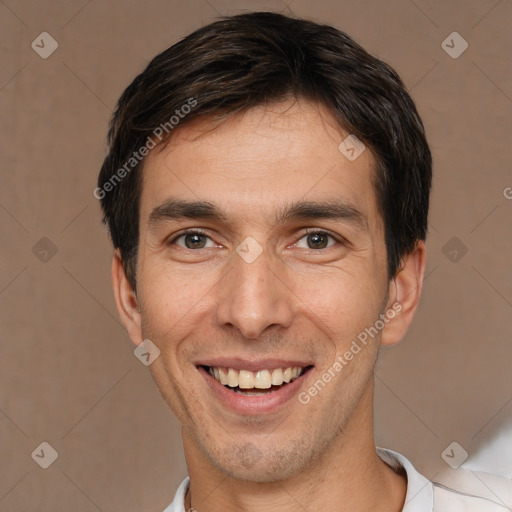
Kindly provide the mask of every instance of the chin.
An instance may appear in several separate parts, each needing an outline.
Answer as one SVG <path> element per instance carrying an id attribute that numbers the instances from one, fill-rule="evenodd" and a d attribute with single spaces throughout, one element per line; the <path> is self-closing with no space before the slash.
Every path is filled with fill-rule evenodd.
<path id="1" fill-rule="evenodd" d="M 274 468 L 265 467 L 265 463 L 258 463 L 253 467 L 249 468 L 245 467 L 234 461 L 232 463 L 228 462 L 221 466 L 220 466 L 217 460 L 217 468 L 224 474 L 236 480 L 257 483 L 275 483 L 289 479 L 296 474 L 292 467 L 288 464 L 284 463 L 281 467 L 272 467 Z"/>
<path id="2" fill-rule="evenodd" d="M 311 459 L 309 452 L 304 446 L 287 447 L 277 451 L 267 446 L 261 449 L 255 444 L 247 442 L 237 448 L 231 447 L 223 453 L 218 453 L 214 455 L 207 454 L 208 460 L 222 473 L 236 480 L 258 483 L 273 483 L 286 480 L 300 473 L 309 466 Z"/>

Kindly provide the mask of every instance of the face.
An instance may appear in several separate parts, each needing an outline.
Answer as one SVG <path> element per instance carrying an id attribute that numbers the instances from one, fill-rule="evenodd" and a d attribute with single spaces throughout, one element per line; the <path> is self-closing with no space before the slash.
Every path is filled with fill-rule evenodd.
<path id="1" fill-rule="evenodd" d="M 388 291 L 384 230 L 371 181 L 375 161 L 368 148 L 352 162 L 337 147 L 346 136 L 326 109 L 310 102 L 291 102 L 256 108 L 231 119 L 208 133 L 200 123 L 176 131 L 167 149 L 152 151 L 144 164 L 140 214 L 140 234 L 137 273 L 137 299 L 141 331 L 132 326 L 129 333 L 136 344 L 148 338 L 162 351 L 150 368 L 159 389 L 183 425 L 184 436 L 203 460 L 226 474 L 251 481 L 277 481 L 302 471 L 341 435 L 363 394 L 367 391 L 377 354 L 380 332 L 349 360 L 343 357 L 364 330 L 374 325 L 385 310 Z M 209 203 L 190 207 L 184 203 Z M 344 361 L 342 370 L 334 363 Z"/>

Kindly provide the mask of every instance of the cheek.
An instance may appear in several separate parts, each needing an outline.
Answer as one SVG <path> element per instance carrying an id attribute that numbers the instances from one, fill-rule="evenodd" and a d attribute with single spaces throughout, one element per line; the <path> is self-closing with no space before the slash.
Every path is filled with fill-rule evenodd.
<path id="1" fill-rule="evenodd" d="M 193 328 L 193 319 L 204 310 L 204 306 L 208 301 L 208 291 L 215 286 L 215 276 L 199 270 L 187 271 L 162 264 L 152 264 L 148 261 L 144 267 L 139 271 L 141 285 L 140 290 L 141 303 L 144 314 L 145 326 L 153 336 L 160 338 L 172 338 L 177 334 Z"/>
<path id="2" fill-rule="evenodd" d="M 349 272 L 340 268 L 330 268 L 328 272 L 324 271 L 313 275 L 296 277 L 293 290 L 303 311 L 315 324 L 319 325 L 328 336 L 343 343 L 376 320 L 380 311 L 383 292 L 374 285 L 378 280 L 368 273 L 356 272 Z"/>

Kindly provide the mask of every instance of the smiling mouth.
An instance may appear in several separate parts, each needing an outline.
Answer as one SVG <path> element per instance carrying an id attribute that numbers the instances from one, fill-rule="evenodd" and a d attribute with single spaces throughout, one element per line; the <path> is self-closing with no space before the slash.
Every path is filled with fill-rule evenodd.
<path id="1" fill-rule="evenodd" d="M 288 384 L 302 377 L 308 371 L 313 367 L 311 365 L 304 367 L 292 367 L 260 370 L 255 372 L 247 370 L 240 370 L 232 368 L 204 366 L 202 366 L 209 374 L 228 389 L 238 394 L 249 396 L 265 395 L 281 389 Z"/>

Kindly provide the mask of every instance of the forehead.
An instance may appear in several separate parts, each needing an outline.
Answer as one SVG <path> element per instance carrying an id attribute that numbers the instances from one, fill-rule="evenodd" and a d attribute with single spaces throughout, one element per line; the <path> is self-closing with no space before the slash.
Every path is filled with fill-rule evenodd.
<path id="1" fill-rule="evenodd" d="M 305 101 L 287 101 L 279 104 L 257 107 L 233 116 L 213 129 L 210 123 L 199 121 L 175 130 L 167 147 L 153 149 L 145 159 L 141 200 L 141 223 L 146 224 L 154 210 L 171 199 L 178 199 L 193 202 L 205 201 L 217 206 L 219 210 L 238 222 L 272 223 L 283 218 L 283 206 L 304 202 L 340 201 L 363 213 L 367 217 L 372 229 L 380 229 L 372 178 L 376 161 L 368 148 L 353 161 L 338 147 L 350 134 L 342 130 L 330 112 L 323 106 Z"/>

